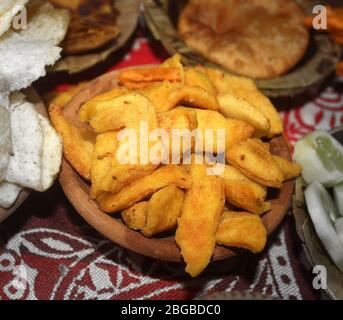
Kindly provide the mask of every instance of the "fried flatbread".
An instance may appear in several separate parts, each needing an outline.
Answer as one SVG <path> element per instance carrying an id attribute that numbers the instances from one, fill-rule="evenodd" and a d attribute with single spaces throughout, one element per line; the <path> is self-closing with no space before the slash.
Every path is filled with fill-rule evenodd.
<path id="1" fill-rule="evenodd" d="M 99 49 L 118 37 L 120 30 L 116 22 L 117 13 L 112 4 L 112 1 L 108 0 L 93 1 L 89 0 L 87 1 L 83 1 L 78 5 L 77 3 L 72 6 L 62 1 L 52 1 L 55 5 L 66 8 L 75 7 L 71 12 L 71 22 L 69 26 L 68 33 L 63 43 L 63 49 L 68 54 L 78 54 L 97 49 Z"/>
<path id="2" fill-rule="evenodd" d="M 297 64 L 304 55 L 309 43 L 309 33 L 303 23 L 304 14 L 294 1 L 288 0 L 284 1 L 270 0 L 249 0 L 245 1 L 229 0 L 216 0 L 212 1 L 198 0 L 191 0 L 181 13 L 178 23 L 178 32 L 188 46 L 196 50 L 209 60 L 225 67 L 233 72 L 254 78 L 272 78 L 284 74 Z"/>

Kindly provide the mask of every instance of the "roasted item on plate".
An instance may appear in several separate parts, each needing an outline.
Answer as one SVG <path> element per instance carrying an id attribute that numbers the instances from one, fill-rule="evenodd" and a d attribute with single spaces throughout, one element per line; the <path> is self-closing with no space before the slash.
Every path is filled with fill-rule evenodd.
<path id="1" fill-rule="evenodd" d="M 309 43 L 309 33 L 303 23 L 304 13 L 293 0 L 280 1 L 276 0 L 249 0 L 245 1 L 227 0 L 216 0 L 212 1 L 200 0 L 190 0 L 180 14 L 177 27 L 181 37 L 189 47 L 197 51 L 209 60 L 222 66 L 235 73 L 258 79 L 264 79 L 273 78 L 285 74 L 291 69 L 303 58 Z"/>
<path id="2" fill-rule="evenodd" d="M 59 101 L 63 103 L 71 97 L 69 93 L 54 97 L 50 110 L 52 121 L 64 141 L 65 158 L 79 174 L 90 181 L 90 198 L 94 200 L 102 211 L 116 215 L 121 211 L 121 218 L 128 227 L 141 233 L 147 237 L 170 235 L 176 231 L 176 242 L 186 263 L 186 271 L 193 277 L 199 275 L 210 262 L 216 243 L 229 246 L 246 248 L 253 252 L 260 252 L 265 246 L 266 232 L 260 217 L 271 209 L 271 202 L 268 196 L 268 187 L 280 188 L 283 182 L 300 174 L 300 167 L 285 159 L 272 155 L 268 139 L 282 133 L 282 123 L 273 105 L 256 87 L 252 81 L 203 67 L 183 68 L 178 54 L 157 67 L 124 70 L 119 73 L 120 85 L 81 104 L 78 115 L 85 127 L 80 128 L 65 119 L 61 107 L 54 104 Z M 92 139 L 86 141 L 83 132 L 87 132 Z M 228 208 L 239 212 L 224 212 Z M 149 157 L 144 156 L 144 150 L 149 152 Z M 133 136 L 133 144 L 128 143 Z"/>
<path id="3" fill-rule="evenodd" d="M 118 37 L 120 30 L 116 21 L 118 14 L 113 6 L 113 1 L 109 0 L 100 0 L 96 1 L 90 0 L 67 1 L 63 0 L 48 0 L 58 7 L 69 9 L 71 13 L 71 21 L 66 38 L 63 43 L 63 49 L 68 54 L 78 54 L 101 48 Z"/>

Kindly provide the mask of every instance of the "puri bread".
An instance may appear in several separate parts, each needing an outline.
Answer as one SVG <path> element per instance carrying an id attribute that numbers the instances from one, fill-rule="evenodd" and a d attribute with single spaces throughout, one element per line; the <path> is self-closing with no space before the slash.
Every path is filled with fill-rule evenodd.
<path id="1" fill-rule="evenodd" d="M 239 74 L 254 78 L 266 79 L 279 76 L 287 72 L 299 62 L 305 54 L 309 41 L 309 34 L 303 23 L 304 14 L 293 0 L 215 0 L 211 1 L 199 0 L 191 0 L 181 12 L 178 23 L 178 32 L 188 46 L 196 50 L 209 60 Z"/>
<path id="2" fill-rule="evenodd" d="M 71 9 L 71 21 L 65 41 L 63 43 L 63 48 L 66 53 L 71 54 L 77 54 L 101 48 L 116 38 L 117 38 L 120 33 L 119 27 L 117 25 L 117 13 L 113 6 L 113 1 L 107 0 L 100 0 L 96 1 L 90 0 L 75 1 L 69 5 L 65 0 L 49 0 L 55 5 L 59 7 Z"/>

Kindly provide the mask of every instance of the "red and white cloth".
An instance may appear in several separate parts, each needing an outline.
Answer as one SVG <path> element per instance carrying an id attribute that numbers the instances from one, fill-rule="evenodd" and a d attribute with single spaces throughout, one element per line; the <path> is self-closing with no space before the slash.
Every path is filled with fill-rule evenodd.
<path id="1" fill-rule="evenodd" d="M 300 262 L 301 250 L 295 231 L 293 218 L 289 214 L 275 233 L 270 237 L 268 246 L 261 255 L 247 255 L 211 264 L 203 274 L 196 279 L 192 279 L 184 273 L 184 265 L 159 261 L 144 257 L 124 249 L 104 238 L 86 224 L 69 203 L 57 182 L 54 187 L 45 194 L 33 193 L 17 212 L 0 225 L 0 299 L 190 299 L 214 292 L 225 291 L 237 291 L 267 294 L 282 299 L 319 299 L 319 293 L 312 288 L 312 273 L 305 270 Z M 296 108 L 282 113 L 287 137 L 293 142 L 316 128 L 327 129 L 343 125 L 343 95 L 338 83 L 337 87 L 329 87 L 314 100 Z M 134 42 L 130 51 L 111 70 L 133 65 L 160 63 L 168 56 L 158 43 L 148 41 L 144 36 L 139 35 Z"/>

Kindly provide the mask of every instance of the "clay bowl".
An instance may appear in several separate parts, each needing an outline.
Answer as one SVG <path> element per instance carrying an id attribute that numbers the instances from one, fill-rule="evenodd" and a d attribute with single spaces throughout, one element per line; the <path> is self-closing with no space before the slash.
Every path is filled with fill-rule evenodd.
<path id="1" fill-rule="evenodd" d="M 30 191 L 26 189 L 24 189 L 19 195 L 16 201 L 10 208 L 6 209 L 0 208 L 0 223 L 3 221 L 13 213 L 26 199 L 29 195 Z M 36 105 L 36 106 L 38 110 L 43 116 L 47 117 L 47 114 L 45 106 L 41 99 L 35 90 L 31 87 L 23 91 L 24 92 L 28 101 Z"/>
<path id="2" fill-rule="evenodd" d="M 101 211 L 96 203 L 89 198 L 89 184 L 81 178 L 64 158 L 59 180 L 66 195 L 76 210 L 90 225 L 107 238 L 124 247 L 140 254 L 158 259 L 169 261 L 181 262 L 182 260 L 179 250 L 174 240 L 174 236 L 159 238 L 146 238 L 140 233 L 129 229 L 122 221 L 119 214 L 110 215 Z M 91 82 L 75 95 L 71 101 L 64 107 L 64 113 L 67 119 L 77 126 L 82 126 L 82 124 L 78 119 L 77 112 L 82 104 L 98 94 L 119 86 L 117 76 L 119 71 L 113 71 L 97 78 Z M 263 221 L 269 234 L 273 232 L 280 223 L 287 212 L 290 205 L 294 187 L 294 181 L 285 182 L 278 194 L 273 196 L 272 203 L 272 210 L 263 216 Z M 290 155 L 289 149 L 284 137 L 280 136 L 275 138 L 271 142 L 271 148 L 273 153 L 289 159 Z M 236 253 L 228 248 L 217 246 L 214 253 L 213 260 L 221 260 L 234 256 Z"/>

